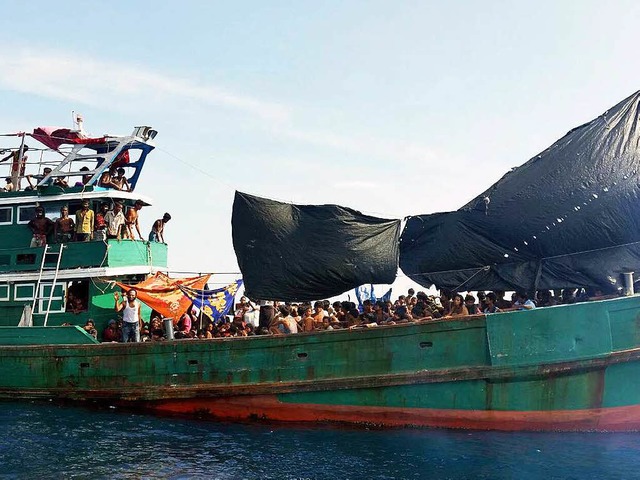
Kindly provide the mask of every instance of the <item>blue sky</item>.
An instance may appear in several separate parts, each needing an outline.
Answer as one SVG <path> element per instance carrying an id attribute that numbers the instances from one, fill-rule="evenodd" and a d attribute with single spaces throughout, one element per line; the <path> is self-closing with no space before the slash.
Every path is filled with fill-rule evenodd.
<path id="1" fill-rule="evenodd" d="M 72 109 L 82 113 L 89 133 L 129 133 L 134 125 L 149 124 L 158 129 L 157 148 L 145 168 L 138 190 L 156 201 L 141 214 L 145 231 L 167 210 L 174 216 L 167 228 L 172 271 L 237 271 L 231 240 L 230 221 L 234 189 L 296 203 L 337 203 L 376 215 L 392 217 L 456 209 L 485 189 L 511 167 L 525 162 L 573 127 L 590 120 L 639 88 L 638 27 L 640 4 L 630 1 L 566 1 L 411 2 L 372 1 L 228 2 L 94 2 L 80 6 L 75 2 L 14 2 L 4 5 L 0 31 L 0 132 L 27 131 L 38 125 L 70 126 Z M 0 147 L 14 146 L 8 140 L 1 140 Z"/>

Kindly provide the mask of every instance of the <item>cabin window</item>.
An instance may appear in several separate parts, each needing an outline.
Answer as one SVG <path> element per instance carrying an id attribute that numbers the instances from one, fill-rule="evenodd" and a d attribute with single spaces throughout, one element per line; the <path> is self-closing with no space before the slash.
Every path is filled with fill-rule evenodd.
<path id="1" fill-rule="evenodd" d="M 9 299 L 9 286 L 7 285 L 0 285 L 0 301 L 8 301 Z"/>
<path id="2" fill-rule="evenodd" d="M 0 225 L 7 225 L 12 224 L 13 220 L 13 208 L 11 207 L 1 207 L 0 210 Z"/>
<path id="3" fill-rule="evenodd" d="M 26 206 L 18 206 L 18 219 L 17 224 L 26 224 L 35 217 L 35 213 L 36 205 L 30 205 Z"/>
<path id="4" fill-rule="evenodd" d="M 65 293 L 66 287 L 64 283 L 56 283 L 52 293 L 52 283 L 42 283 L 40 286 L 40 292 L 38 306 L 38 313 L 45 314 L 48 308 L 50 313 L 65 312 Z M 49 299 L 52 302 L 49 304 Z"/>
<path id="5" fill-rule="evenodd" d="M 80 313 L 88 310 L 89 298 L 89 280 L 82 280 L 80 281 L 72 281 L 68 283 L 66 297 L 66 312 Z"/>
<path id="6" fill-rule="evenodd" d="M 16 301 L 33 300 L 34 295 L 35 285 L 33 284 L 14 284 L 14 300 Z"/>
<path id="7" fill-rule="evenodd" d="M 17 254 L 16 257 L 16 263 L 19 265 L 28 265 L 35 264 L 36 256 L 35 254 Z"/>
<path id="8" fill-rule="evenodd" d="M 1 255 L 0 256 L 0 266 L 7 266 L 11 264 L 11 255 L 7 254 L 3 254 Z"/>

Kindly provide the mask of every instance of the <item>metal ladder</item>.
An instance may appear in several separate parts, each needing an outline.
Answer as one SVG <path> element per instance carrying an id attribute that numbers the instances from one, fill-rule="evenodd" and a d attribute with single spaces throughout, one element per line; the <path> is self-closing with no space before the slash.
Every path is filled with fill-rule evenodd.
<path id="1" fill-rule="evenodd" d="M 57 255 L 56 266 L 55 268 L 53 281 L 51 287 L 43 325 L 47 327 L 47 323 L 51 305 L 58 276 L 62 256 L 65 245 L 61 243 Z M 40 267 L 39 274 L 34 293 L 31 310 L 33 314 L 36 308 L 36 302 L 42 300 L 46 297 L 40 297 L 39 293 L 47 255 L 50 249 L 50 245 L 46 244 L 43 251 L 42 260 Z"/>

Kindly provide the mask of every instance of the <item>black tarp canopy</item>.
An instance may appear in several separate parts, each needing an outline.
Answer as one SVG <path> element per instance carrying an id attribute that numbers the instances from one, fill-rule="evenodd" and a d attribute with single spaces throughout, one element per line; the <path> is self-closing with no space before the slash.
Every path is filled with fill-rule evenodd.
<path id="1" fill-rule="evenodd" d="M 357 211 L 335 205 L 294 205 L 236 192 L 233 206 L 232 223 L 233 244 L 245 284 L 246 295 L 254 299 L 289 301 L 311 300 L 331 297 L 366 283 L 388 284 L 394 282 L 398 268 L 400 221 L 383 219 L 365 215 Z"/>
<path id="2" fill-rule="evenodd" d="M 521 166 L 512 170 L 487 190 L 457 211 L 410 217 L 402 234 L 400 249 L 400 265 L 405 274 L 423 286 L 465 290 L 476 289 L 547 289 L 571 287 L 594 287 L 609 290 L 618 287 L 622 272 L 640 271 L 640 127 L 638 123 L 640 92 L 636 92 L 594 120 L 572 130 L 551 146 Z"/>

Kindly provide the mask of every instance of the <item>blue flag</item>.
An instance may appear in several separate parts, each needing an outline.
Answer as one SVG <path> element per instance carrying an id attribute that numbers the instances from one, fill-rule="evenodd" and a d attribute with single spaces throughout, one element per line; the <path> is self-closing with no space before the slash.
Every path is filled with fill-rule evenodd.
<path id="1" fill-rule="evenodd" d="M 383 296 L 381 299 L 382 301 L 386 302 L 391 300 L 392 290 L 392 288 L 390 288 Z"/>
<path id="2" fill-rule="evenodd" d="M 243 283 L 243 279 L 240 279 L 225 287 L 213 290 L 202 290 L 194 289 L 180 285 L 180 288 L 184 294 L 192 300 L 193 304 L 216 323 L 220 321 L 225 315 L 227 315 L 233 306 L 235 300 L 235 296 L 238 290 Z"/>
<path id="3" fill-rule="evenodd" d="M 374 287 L 372 283 L 368 285 L 361 285 L 355 289 L 355 294 L 358 301 L 358 310 L 362 313 L 363 309 L 362 303 L 366 300 L 370 300 L 372 303 L 376 303 L 376 297 L 374 291 Z"/>

